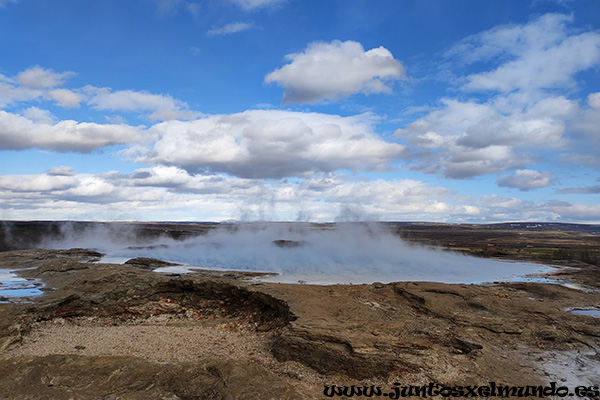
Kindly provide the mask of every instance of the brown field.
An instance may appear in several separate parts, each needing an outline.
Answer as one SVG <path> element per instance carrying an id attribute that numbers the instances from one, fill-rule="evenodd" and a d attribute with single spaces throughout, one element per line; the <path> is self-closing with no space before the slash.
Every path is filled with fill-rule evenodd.
<path id="1" fill-rule="evenodd" d="M 154 273 L 151 269 L 165 263 L 141 257 L 122 264 L 95 263 L 101 254 L 85 249 L 57 250 L 37 249 L 46 237 L 61 238 L 65 222 L 6 222 L 0 232 L 0 268 L 17 269 L 20 276 L 45 283 L 43 295 L 0 304 L 0 399 L 322 399 L 325 385 L 376 385 L 388 392 L 395 381 L 402 385 L 486 385 L 490 382 L 506 385 L 546 385 L 554 381 L 573 390 L 577 385 L 600 386 L 600 318 L 574 314 L 570 310 L 597 308 L 600 304 L 599 227 L 587 225 L 537 224 L 459 225 L 419 223 L 383 223 L 385 227 L 411 243 L 469 253 L 476 256 L 539 262 L 563 266 L 551 276 L 578 286 L 528 282 L 501 282 L 485 285 L 408 282 L 321 286 L 317 285 L 261 283 L 250 280 L 257 274 L 208 270 L 183 275 Z M 109 226 L 120 235 L 143 242 L 164 234 L 178 240 L 206 233 L 218 224 L 136 223 L 81 223 L 67 223 L 72 232 Z M 303 244 L 282 239 L 274 243 L 281 248 L 294 248 Z M 331 229 L 334 224 L 307 224 L 309 229 Z"/>

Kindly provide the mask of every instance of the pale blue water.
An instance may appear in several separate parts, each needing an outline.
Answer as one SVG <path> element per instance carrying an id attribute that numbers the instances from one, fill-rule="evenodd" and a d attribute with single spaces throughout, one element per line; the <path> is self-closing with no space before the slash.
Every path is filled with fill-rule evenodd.
<path id="1" fill-rule="evenodd" d="M 590 316 L 597 318 L 600 318 L 600 309 L 594 308 L 590 308 L 592 309 L 574 309 L 569 311 L 573 313 L 575 314 Z"/>
<path id="2" fill-rule="evenodd" d="M 39 289 L 42 284 L 38 281 L 27 280 L 21 277 L 20 277 L 11 270 L 7 269 L 0 269 L 0 298 L 5 297 L 11 298 L 32 296 L 41 295 L 43 292 Z"/>

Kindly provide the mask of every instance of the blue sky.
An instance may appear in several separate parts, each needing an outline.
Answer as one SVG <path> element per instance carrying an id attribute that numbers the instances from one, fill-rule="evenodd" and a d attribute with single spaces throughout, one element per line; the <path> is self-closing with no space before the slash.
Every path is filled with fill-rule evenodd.
<path id="1" fill-rule="evenodd" d="M 0 0 L 0 219 L 143 220 L 293 220 L 328 221 L 361 219 L 452 222 L 546 221 L 600 223 L 600 3 L 596 0 L 409 1 L 189 0 L 74 1 Z"/>

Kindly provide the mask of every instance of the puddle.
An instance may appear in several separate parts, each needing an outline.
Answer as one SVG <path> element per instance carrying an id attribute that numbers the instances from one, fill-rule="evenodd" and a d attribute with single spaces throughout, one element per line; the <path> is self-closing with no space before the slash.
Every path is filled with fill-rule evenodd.
<path id="1" fill-rule="evenodd" d="M 587 309 L 572 309 L 568 311 L 570 312 L 579 315 L 584 315 L 593 317 L 598 318 L 600 318 L 600 309 L 598 308 L 589 308 Z"/>
<path id="2" fill-rule="evenodd" d="M 587 293 L 597 293 L 597 290 L 588 288 L 572 282 L 562 279 L 557 279 L 540 276 L 540 274 L 534 274 L 532 275 L 528 275 L 520 276 L 516 275 L 508 279 L 499 280 L 492 282 L 485 282 L 485 284 L 496 284 L 500 282 L 514 282 L 537 283 L 541 283 L 557 285 L 563 286 L 572 289 L 580 291 Z M 552 268 L 557 268 L 555 267 L 549 266 L 546 272 L 550 272 Z"/>
<path id="3" fill-rule="evenodd" d="M 8 302 L 16 298 L 34 296 L 44 294 L 40 289 L 42 287 L 42 283 L 37 280 L 28 280 L 17 275 L 12 270 L 4 269 L 0 269 L 0 302 Z"/>

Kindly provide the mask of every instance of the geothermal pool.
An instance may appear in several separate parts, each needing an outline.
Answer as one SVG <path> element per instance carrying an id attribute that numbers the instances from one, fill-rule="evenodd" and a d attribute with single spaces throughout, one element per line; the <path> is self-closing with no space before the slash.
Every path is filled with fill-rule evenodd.
<path id="1" fill-rule="evenodd" d="M 108 237 L 102 242 L 95 238 L 96 247 L 74 242 L 71 247 L 94 247 L 107 255 L 102 262 L 123 262 L 128 259 L 138 257 L 148 257 L 183 264 L 176 267 L 159 268 L 158 272 L 182 273 L 191 272 L 194 268 L 224 270 L 267 272 L 279 274 L 271 277 L 260 277 L 261 281 L 296 283 L 300 281 L 317 284 L 337 284 L 406 281 L 430 281 L 450 283 L 479 283 L 514 279 L 527 275 L 549 272 L 552 267 L 520 262 L 507 262 L 473 257 L 441 250 L 408 244 L 385 230 L 355 227 L 326 230 L 297 230 L 272 227 L 261 229 L 242 228 L 234 230 L 216 229 L 205 235 L 179 241 L 164 238 L 148 243 L 115 243 Z"/>

